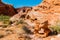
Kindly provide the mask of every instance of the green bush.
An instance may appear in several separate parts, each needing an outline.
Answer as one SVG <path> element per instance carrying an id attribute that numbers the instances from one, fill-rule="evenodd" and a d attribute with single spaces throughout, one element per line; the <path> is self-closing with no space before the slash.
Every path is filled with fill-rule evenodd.
<path id="1" fill-rule="evenodd" d="M 52 32 L 57 31 L 55 32 L 60 33 L 60 25 L 56 25 L 51 27 L 50 26 L 51 31 L 54 31 Z"/>
<path id="2" fill-rule="evenodd" d="M 4 15 L 0 15 L 0 22 L 1 20 L 4 24 L 8 24 L 9 22 L 9 18 L 11 17 Z"/>
<path id="3" fill-rule="evenodd" d="M 51 25 L 50 28 L 50 29 L 52 32 L 56 32 L 60 34 L 60 20 L 57 20 L 55 25 Z"/>
<path id="4" fill-rule="evenodd" d="M 0 15 L 0 21 L 4 20 L 2 21 L 7 20 L 11 17 L 4 15 Z"/>

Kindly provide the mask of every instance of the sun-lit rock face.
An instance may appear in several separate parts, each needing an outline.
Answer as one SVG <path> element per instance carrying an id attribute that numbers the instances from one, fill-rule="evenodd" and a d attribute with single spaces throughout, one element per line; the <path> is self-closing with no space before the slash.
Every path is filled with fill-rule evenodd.
<path id="1" fill-rule="evenodd" d="M 7 26 L 4 25 L 3 24 L 2 22 L 0 22 L 0 25 L 3 25 L 3 26 L 0 26 L 0 40 L 60 40 L 60 34 L 57 35 L 56 37 L 53 32 L 53 34 L 54 36 L 48 36 L 51 31 L 49 28 L 49 27 L 54 26 L 54 28 L 56 28 L 55 25 L 59 25 L 58 28 L 56 30 L 59 31 L 59 33 L 60 33 L 60 0 L 43 0 L 43 2 L 40 4 L 38 5 L 33 7 L 22 7 L 22 8 L 18 8 L 18 9 L 16 9 L 18 14 L 15 15 L 11 17 L 9 21 L 11 21 L 11 24 L 8 24 Z M 2 4 L 3 6 L 2 8 L 0 8 L 0 11 L 1 9 L 4 9 L 4 10 L 7 11 L 5 10 L 5 6 L 4 6 L 5 4 Z M 8 8 L 10 11 L 9 12 L 10 13 L 10 11 L 12 11 L 12 9 L 10 8 L 10 5 L 9 8 Z M 46 38 L 41 38 L 41 37 L 46 37 Z M 54 31 L 57 34 L 53 29 L 52 31 Z M 6 12 L 3 11 L 4 13 Z M 22 22 L 22 20 L 24 21 Z M 21 20 L 21 19 L 23 19 Z M 10 9 L 9 8 L 10 8 Z M 11 9 L 11 10 L 10 10 Z M 9 14 L 10 15 L 10 14 Z M 48 37 L 47 37 L 48 36 Z"/>
<path id="2" fill-rule="evenodd" d="M 48 23 L 47 14 L 46 14 L 42 12 L 31 10 L 33 11 L 31 11 L 27 13 L 23 13 L 22 11 L 18 14 L 17 14 L 10 19 L 11 20 L 16 21 L 17 21 L 21 18 L 23 18 L 21 16 L 25 15 L 25 17 L 23 17 L 24 21 L 25 22 L 29 25 L 27 26 L 30 26 L 30 30 L 36 35 L 37 35 L 37 36 L 41 34 L 39 33 L 43 31 L 44 32 L 43 35 L 39 36 L 42 37 L 46 37 L 49 33 L 50 31 L 48 27 Z M 34 29 L 34 31 L 31 30 Z M 19 14 L 20 14 L 20 15 L 19 16 Z M 15 19 L 16 20 L 14 20 L 14 19 Z M 45 22 L 46 22 L 46 23 L 45 24 Z M 36 28 L 37 28 L 37 29 L 36 30 Z M 43 30 L 40 30 L 41 29 Z M 47 32 L 47 30 L 48 30 L 48 31 Z M 45 35 L 45 33 L 46 33 L 46 34 Z"/>
<path id="3" fill-rule="evenodd" d="M 56 25 L 58 23 L 59 24 L 60 21 L 60 3 L 59 3 L 60 1 L 59 0 L 45 0 L 42 3 L 38 5 L 30 8 L 25 8 L 24 6 L 23 8 L 17 9 L 18 12 L 19 13 L 13 16 L 13 17 L 11 17 L 10 21 L 14 22 L 13 21 L 17 21 L 20 20 L 20 18 L 23 18 L 25 23 L 26 22 L 30 27 L 29 28 L 30 28 L 30 30 L 32 30 L 32 28 L 34 28 L 34 30 L 32 31 L 34 34 L 38 36 L 39 35 L 40 37 L 45 37 L 48 36 L 49 33 L 50 33 L 50 31 L 48 27 L 52 26 L 52 25 Z M 42 33 L 41 36 L 40 36 L 40 33 Z M 45 31 L 45 32 L 44 31 Z M 43 33 L 44 33 L 44 34 Z M 45 34 L 46 33 L 46 34 Z M 43 35 L 42 34 L 43 34 Z"/>
<path id="4" fill-rule="evenodd" d="M 42 13 L 44 12 L 34 11 L 32 11 L 28 13 L 27 14 L 25 18 L 25 21 L 29 26 L 34 27 L 34 31 L 33 31 L 36 36 L 39 36 L 40 35 L 40 37 L 46 37 L 49 33 L 50 31 L 48 27 L 48 23 L 47 14 Z M 41 35 L 42 33 L 44 35 Z M 47 32 L 47 30 L 48 30 L 48 31 Z M 46 33 L 46 34 L 45 35 L 45 33 Z M 40 33 L 41 33 L 41 34 L 40 34 Z"/>
<path id="5" fill-rule="evenodd" d="M 37 11 L 42 12 L 43 15 L 43 13 L 48 15 L 47 16 L 47 17 L 49 24 L 53 25 L 56 24 L 56 21 L 60 20 L 59 14 L 60 16 L 60 1 L 58 0 L 43 0 L 43 2 L 42 3 L 38 5 L 33 7 L 34 10 Z M 52 21 L 52 19 L 53 19 L 53 20 Z"/>
<path id="6" fill-rule="evenodd" d="M 28 13 L 27 14 L 25 20 L 30 20 L 32 22 L 30 23 L 35 23 L 36 21 L 40 23 L 42 23 L 47 20 L 46 18 L 46 14 L 42 14 L 42 12 L 37 12 L 39 11 L 35 12 L 37 11 L 32 11 Z"/>
<path id="7" fill-rule="evenodd" d="M 60 0 L 43 0 L 43 2 L 42 3 L 38 5 L 33 7 L 34 10 L 38 10 L 42 11 L 46 13 L 53 12 L 54 13 L 55 12 L 59 12 L 60 4 Z"/>

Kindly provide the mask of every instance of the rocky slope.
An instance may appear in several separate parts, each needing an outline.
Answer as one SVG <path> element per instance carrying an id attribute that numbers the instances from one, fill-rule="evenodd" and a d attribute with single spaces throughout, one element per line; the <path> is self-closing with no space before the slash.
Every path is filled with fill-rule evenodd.
<path id="1" fill-rule="evenodd" d="M 9 22 L 8 25 L 0 25 L 0 40 L 60 40 L 60 31 L 59 30 L 60 30 L 60 1 L 59 0 L 43 0 L 43 2 L 40 4 L 36 6 L 33 7 L 22 7 L 22 8 L 17 8 L 17 9 L 15 9 L 12 6 L 7 5 L 0 2 L 1 5 L 1 9 L 0 10 L 1 10 L 1 13 L 3 13 L 4 15 L 9 15 L 9 16 L 12 16 L 11 18 L 9 19 Z M 1 22 L 0 24 L 5 24 Z M 2 8 L 4 11 L 2 11 Z M 56 35 L 57 33 L 58 35 Z M 9 9 L 9 10 L 6 10 Z M 6 8 L 7 7 L 7 9 Z M 7 12 L 7 11 L 9 11 Z M 8 14 L 8 13 L 10 13 Z M 13 16 L 13 15 L 15 15 Z M 7 13 L 7 14 L 6 13 Z M 17 13 L 17 14 L 16 14 Z M 58 34 L 59 33 L 59 34 Z M 54 34 L 55 34 L 55 35 Z"/>

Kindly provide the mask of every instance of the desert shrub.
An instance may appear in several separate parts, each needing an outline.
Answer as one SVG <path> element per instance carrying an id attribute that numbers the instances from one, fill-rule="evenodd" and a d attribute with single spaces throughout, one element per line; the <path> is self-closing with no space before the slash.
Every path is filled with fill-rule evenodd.
<path id="1" fill-rule="evenodd" d="M 6 28 L 9 24 L 10 26 L 9 22 L 10 24 L 9 18 L 10 20 L 10 17 L 5 15 L 0 15 L 0 22 L 4 23 L 1 25 L 0 26 L 1 27 Z"/>
<path id="2" fill-rule="evenodd" d="M 26 21 L 25 23 L 23 18 L 20 18 L 19 21 L 18 20 L 16 24 L 27 24 Z"/>
<path id="3" fill-rule="evenodd" d="M 50 28 L 50 30 L 54 33 L 55 32 L 56 34 L 56 32 L 60 34 L 60 20 L 57 20 L 55 25 L 51 25 Z"/>
<path id="4" fill-rule="evenodd" d="M 4 20 L 2 21 L 7 20 L 11 17 L 4 15 L 0 15 L 0 21 Z"/>
<path id="5" fill-rule="evenodd" d="M 23 18 L 22 20 L 21 18 L 18 23 L 23 24 L 24 22 Z"/>
<path id="6" fill-rule="evenodd" d="M 24 24 L 23 29 L 27 34 L 32 34 L 31 30 L 28 29 L 30 28 L 27 28 Z"/>
<path id="7" fill-rule="evenodd" d="M 54 32 L 60 33 L 60 25 L 54 25 L 56 26 L 51 26 L 50 29 L 53 33 Z"/>
<path id="8" fill-rule="evenodd" d="M 8 24 L 9 22 L 9 18 L 11 17 L 4 15 L 0 15 L 0 21 L 3 21 L 5 23 L 3 24 Z"/>

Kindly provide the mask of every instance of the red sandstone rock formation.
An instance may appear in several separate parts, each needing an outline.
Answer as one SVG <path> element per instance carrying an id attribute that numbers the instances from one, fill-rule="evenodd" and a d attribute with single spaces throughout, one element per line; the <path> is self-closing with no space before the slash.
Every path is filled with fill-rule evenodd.
<path id="1" fill-rule="evenodd" d="M 18 11 L 16 12 L 20 12 L 22 9 L 23 12 L 28 11 L 32 9 L 32 7 L 23 7 L 15 9 Z"/>
<path id="2" fill-rule="evenodd" d="M 5 15 L 12 16 L 16 14 L 16 12 L 13 6 L 11 5 L 5 4 L 1 2 L 1 0 L 0 1 L 0 16 L 1 14 Z"/>

